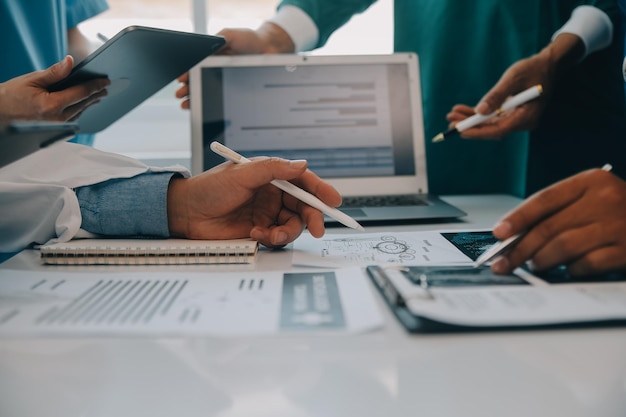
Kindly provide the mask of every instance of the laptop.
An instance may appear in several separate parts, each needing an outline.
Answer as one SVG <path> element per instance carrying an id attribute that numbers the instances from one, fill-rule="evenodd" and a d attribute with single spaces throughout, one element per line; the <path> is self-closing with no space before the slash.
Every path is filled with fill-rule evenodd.
<path id="1" fill-rule="evenodd" d="M 192 135 L 192 173 L 198 174 L 225 161 L 209 149 L 210 143 L 216 140 L 247 157 L 274 156 L 290 159 L 306 159 L 311 170 L 338 189 L 344 201 L 340 209 L 361 223 L 398 222 L 461 217 L 466 213 L 428 193 L 418 56 L 409 52 L 385 55 L 314 56 L 283 55 L 213 56 L 202 61 L 190 71 L 191 129 Z"/>

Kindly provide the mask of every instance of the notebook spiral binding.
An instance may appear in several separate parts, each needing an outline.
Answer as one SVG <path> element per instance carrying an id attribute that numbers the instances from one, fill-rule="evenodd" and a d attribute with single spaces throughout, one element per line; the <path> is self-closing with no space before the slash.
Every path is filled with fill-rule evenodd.
<path id="1" fill-rule="evenodd" d="M 106 246 L 86 245 L 82 247 L 78 246 L 65 246 L 61 244 L 41 247 L 41 259 L 43 263 L 62 265 L 172 265 L 195 264 L 240 264 L 251 263 L 256 254 L 256 242 L 247 241 L 248 245 L 227 245 L 209 244 L 211 247 L 185 246 L 168 247 L 148 246 Z"/>

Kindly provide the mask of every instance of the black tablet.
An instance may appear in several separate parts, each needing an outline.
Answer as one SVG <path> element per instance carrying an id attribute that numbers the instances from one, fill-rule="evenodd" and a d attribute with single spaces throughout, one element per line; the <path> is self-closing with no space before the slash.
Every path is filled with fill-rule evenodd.
<path id="1" fill-rule="evenodd" d="M 81 133 L 93 133 L 101 131 L 136 107 L 145 100 L 209 55 L 215 52 L 226 43 L 222 37 L 140 26 L 131 26 L 122 30 L 85 59 L 76 65 L 68 77 L 50 88 L 50 91 L 59 91 L 93 78 L 108 77 L 112 83 L 107 89 L 108 95 L 95 105 L 91 106 L 81 114 L 77 121 Z"/>
<path id="2" fill-rule="evenodd" d="M 29 121 L 23 122 L 14 122 L 7 124 L 0 125 L 0 168 L 51 144 L 72 138 L 78 130 L 78 124 L 71 122 L 64 123 Z"/>

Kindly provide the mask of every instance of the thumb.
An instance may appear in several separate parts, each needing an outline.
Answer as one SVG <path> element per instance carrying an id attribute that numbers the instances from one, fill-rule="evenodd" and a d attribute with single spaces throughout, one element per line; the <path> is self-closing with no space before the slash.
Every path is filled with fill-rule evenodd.
<path id="1" fill-rule="evenodd" d="M 491 114 L 501 107 L 504 102 L 509 96 L 510 94 L 498 83 L 482 98 L 478 104 L 475 109 L 476 112 L 483 115 Z"/>
<path id="2" fill-rule="evenodd" d="M 46 69 L 42 71 L 38 81 L 44 86 L 48 86 L 56 83 L 62 80 L 68 76 L 72 70 L 74 61 L 72 56 L 68 55 L 62 60 L 54 64 Z"/>

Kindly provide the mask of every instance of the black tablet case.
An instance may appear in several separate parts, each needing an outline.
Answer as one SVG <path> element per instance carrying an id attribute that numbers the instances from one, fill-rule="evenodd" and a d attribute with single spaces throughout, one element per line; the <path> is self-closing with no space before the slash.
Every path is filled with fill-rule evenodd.
<path id="1" fill-rule="evenodd" d="M 622 326 L 626 325 L 626 320 L 622 319 L 602 320 L 597 320 L 582 322 L 570 322 L 543 324 L 500 326 L 467 326 L 433 320 L 429 318 L 415 315 L 402 301 L 398 302 L 399 295 L 389 280 L 387 279 L 383 268 L 377 265 L 371 265 L 366 268 L 368 275 L 383 297 L 387 305 L 406 330 L 410 333 L 442 333 L 475 332 L 508 331 L 561 329 L 603 327 Z M 625 281 L 626 277 L 623 273 L 606 274 L 612 280 Z"/>
<path id="2" fill-rule="evenodd" d="M 62 123 L 52 122 L 27 121 L 23 122 L 15 122 L 0 126 L 0 168 L 40 149 L 62 140 L 66 140 L 72 137 L 78 131 L 78 125 L 72 122 Z"/>
<path id="3" fill-rule="evenodd" d="M 109 77 L 111 84 L 107 89 L 108 95 L 98 103 L 86 109 L 77 121 L 80 133 L 95 133 L 101 131 L 126 114 L 202 60 L 216 51 L 226 43 L 222 37 L 140 26 L 131 26 L 124 29 L 100 47 L 84 60 L 76 65 L 68 77 L 50 88 L 50 91 L 59 91 L 90 79 L 101 77 Z"/>

